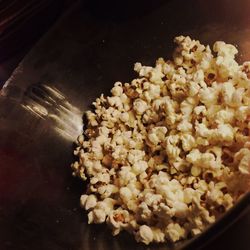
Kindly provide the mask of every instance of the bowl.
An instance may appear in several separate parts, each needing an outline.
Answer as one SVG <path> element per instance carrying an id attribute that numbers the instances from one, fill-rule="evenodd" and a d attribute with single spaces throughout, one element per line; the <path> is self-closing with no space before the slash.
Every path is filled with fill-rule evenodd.
<path id="1" fill-rule="evenodd" d="M 0 237 L 1 249 L 51 249 L 55 250 L 68 249 L 104 249 L 136 249 L 173 249 L 188 248 L 197 249 L 210 241 L 247 211 L 250 196 L 247 192 L 242 199 L 216 223 L 198 237 L 173 244 L 153 244 L 146 247 L 142 244 L 136 243 L 130 235 L 124 233 L 114 238 L 105 225 L 88 225 L 86 215 L 79 205 L 79 198 L 85 188 L 84 182 L 71 176 L 70 164 L 73 160 L 73 142 L 82 130 L 82 114 L 101 93 L 107 94 L 115 81 L 126 82 L 134 78 L 133 64 L 138 61 L 150 66 L 159 57 L 170 58 L 173 50 L 173 38 L 179 34 L 188 35 L 206 44 L 210 44 L 219 39 L 238 46 L 240 53 L 238 57 L 239 63 L 250 58 L 250 21 L 248 13 L 250 2 L 242 0 L 233 2 L 228 0 L 212 1 L 191 0 L 187 1 L 176 0 L 174 1 L 142 1 L 135 5 L 130 1 L 123 5 L 113 4 L 104 5 L 98 1 L 78 1 L 34 47 L 26 56 L 3 87 L 0 93 L 0 206 Z"/>

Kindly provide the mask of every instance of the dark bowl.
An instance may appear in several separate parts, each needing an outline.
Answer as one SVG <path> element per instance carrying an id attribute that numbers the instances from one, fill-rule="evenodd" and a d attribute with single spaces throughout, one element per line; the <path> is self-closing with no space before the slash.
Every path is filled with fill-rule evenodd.
<path id="1" fill-rule="evenodd" d="M 75 4 L 39 42 L 23 60 L 0 92 L 0 239 L 1 249 L 63 250 L 98 249 L 108 250 L 129 249 L 174 249 L 187 248 L 196 249 L 207 243 L 242 215 L 249 205 L 249 193 L 244 196 L 226 215 L 200 236 L 189 241 L 172 244 L 154 244 L 146 247 L 135 242 L 130 235 L 124 233 L 117 237 L 112 237 L 108 228 L 104 225 L 87 225 L 86 214 L 79 208 L 79 198 L 85 187 L 81 181 L 71 176 L 70 164 L 73 160 L 73 142 L 82 129 L 82 114 L 96 97 L 103 93 L 107 94 L 114 82 L 118 80 L 125 82 L 131 80 L 135 75 L 133 71 L 133 63 L 137 61 L 147 64 L 153 64 L 156 58 L 161 57 L 170 58 L 173 47 L 173 38 L 179 34 L 189 35 L 205 43 L 210 44 L 219 39 L 238 46 L 240 53 L 238 57 L 239 61 L 250 59 L 250 1 L 245 0 L 233 1 L 227 0 L 215 1 L 193 0 L 186 1 L 175 0 L 173 1 L 139 1 L 135 3 L 129 1 L 118 4 L 114 1 L 104 4 L 104 1 L 86 1 Z"/>
<path id="2" fill-rule="evenodd" d="M 54 22 L 61 12 L 63 7 L 63 0 L 56 0 L 52 1 L 46 0 L 10 0 L 0 0 L 0 63 L 4 61 L 17 53 L 26 49 L 44 33 L 50 26 Z"/>

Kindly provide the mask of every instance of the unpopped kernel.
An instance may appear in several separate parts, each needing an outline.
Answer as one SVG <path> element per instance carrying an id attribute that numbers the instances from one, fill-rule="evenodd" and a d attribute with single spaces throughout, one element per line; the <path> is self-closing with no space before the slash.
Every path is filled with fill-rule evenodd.
<path id="1" fill-rule="evenodd" d="M 212 49 L 189 37 L 179 36 L 174 40 L 177 45 L 172 60 L 157 59 L 155 67 L 145 66 L 137 62 L 134 68 L 140 77 L 129 83 L 116 82 L 109 97 L 102 95 L 93 103 L 95 110 L 86 112 L 87 123 L 83 133 L 79 136 L 74 154 L 80 159 L 71 165 L 74 174 L 88 183 L 87 193 L 81 196 L 81 205 L 88 213 L 88 223 L 107 223 L 115 236 L 124 229 L 134 235 L 135 239 L 146 244 L 154 242 L 178 241 L 201 233 L 237 202 L 240 196 L 249 190 L 250 156 L 250 61 L 240 65 L 234 60 L 238 50 L 232 45 L 219 41 L 214 44 Z"/>

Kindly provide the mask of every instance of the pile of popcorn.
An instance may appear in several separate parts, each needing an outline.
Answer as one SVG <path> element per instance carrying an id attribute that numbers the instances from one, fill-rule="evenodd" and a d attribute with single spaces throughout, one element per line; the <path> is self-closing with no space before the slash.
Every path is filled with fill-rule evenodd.
<path id="1" fill-rule="evenodd" d="M 215 42 L 213 49 L 187 37 L 179 36 L 174 39 L 177 46 L 173 55 L 173 61 L 160 58 L 156 61 L 155 67 L 146 66 L 136 63 L 134 68 L 140 77 L 129 83 L 116 82 L 111 91 L 111 96 L 106 97 L 102 94 L 93 104 L 95 110 L 86 112 L 87 121 L 83 134 L 78 137 L 75 153 L 79 160 L 72 164 L 73 174 L 87 182 L 87 192 L 80 197 L 81 206 L 88 211 L 88 223 L 107 223 L 115 236 L 124 230 L 134 235 L 135 239 L 146 244 L 153 242 L 179 241 L 201 233 L 236 203 L 241 196 L 249 190 L 250 152 L 250 61 L 240 65 L 234 60 L 238 50 L 233 46 L 220 41 Z"/>

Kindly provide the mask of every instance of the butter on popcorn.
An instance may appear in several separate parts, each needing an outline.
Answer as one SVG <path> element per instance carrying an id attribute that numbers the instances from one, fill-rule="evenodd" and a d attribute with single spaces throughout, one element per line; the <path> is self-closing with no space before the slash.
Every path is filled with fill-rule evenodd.
<path id="1" fill-rule="evenodd" d="M 187 36 L 177 36 L 174 41 L 178 45 L 174 52 L 172 61 L 159 58 L 154 66 L 145 66 L 137 62 L 133 67 L 139 76 L 130 83 L 116 82 L 111 90 L 111 96 L 106 97 L 102 94 L 93 104 L 94 110 L 86 112 L 87 121 L 83 134 L 78 137 L 74 153 L 79 159 L 71 165 L 74 174 L 87 182 L 87 192 L 80 197 L 81 207 L 88 211 L 88 223 L 107 223 L 115 236 L 123 230 L 133 234 L 136 240 L 147 244 L 154 242 L 175 242 L 201 233 L 211 224 L 236 203 L 241 194 L 249 190 L 250 156 L 250 61 L 239 65 L 235 59 L 237 52 L 235 46 L 218 41 L 210 48 Z"/>

